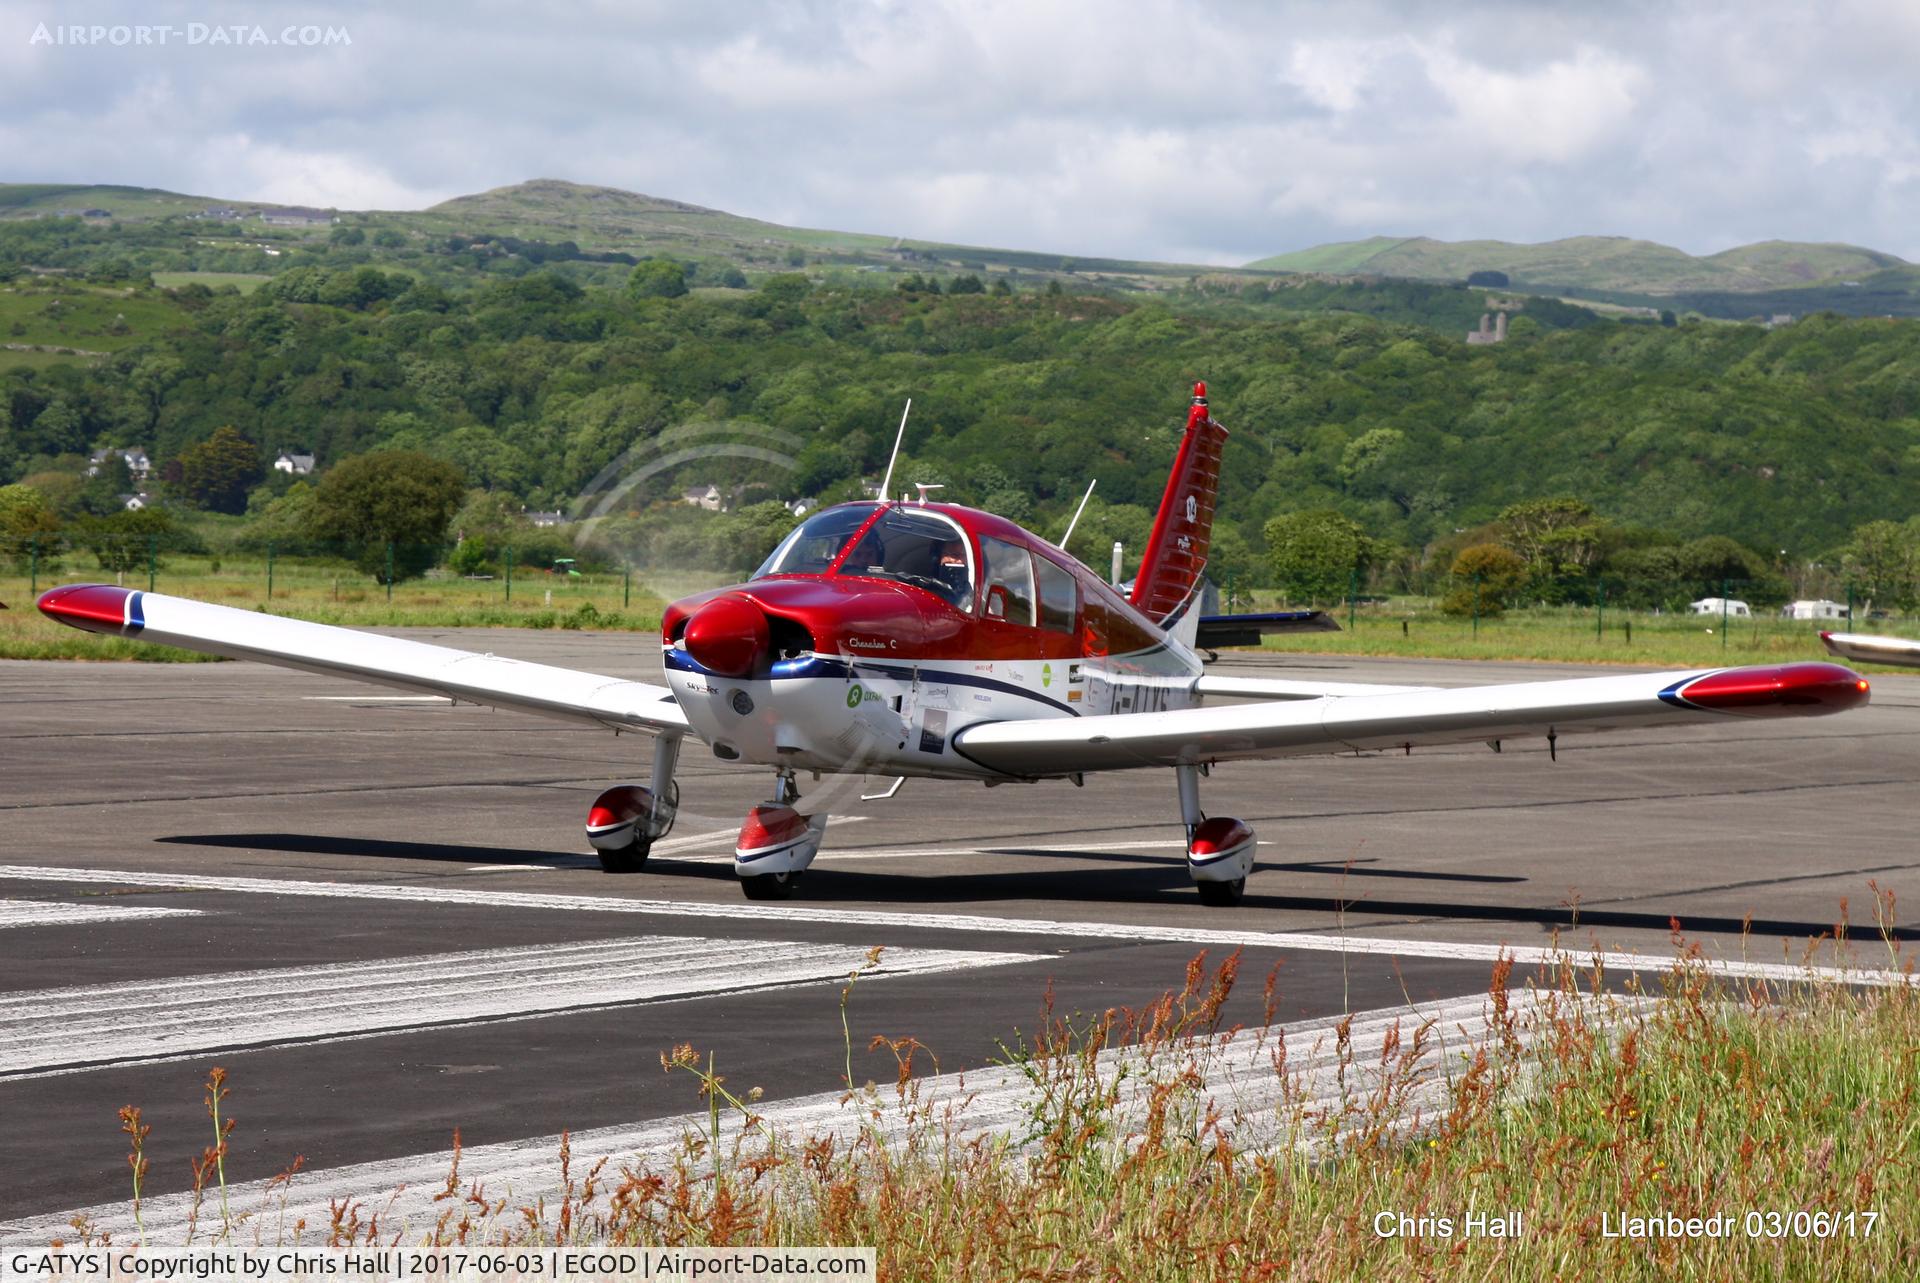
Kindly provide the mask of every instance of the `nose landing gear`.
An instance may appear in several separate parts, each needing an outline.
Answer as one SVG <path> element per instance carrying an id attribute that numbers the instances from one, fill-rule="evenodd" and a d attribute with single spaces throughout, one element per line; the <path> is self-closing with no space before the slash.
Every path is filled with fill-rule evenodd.
<path id="1" fill-rule="evenodd" d="M 749 810 L 736 842 L 735 871 L 748 900 L 777 900 L 789 898 L 800 876 L 817 853 L 829 818 L 825 813 L 806 817 L 793 808 L 800 796 L 791 771 L 780 772 L 774 798 Z"/>

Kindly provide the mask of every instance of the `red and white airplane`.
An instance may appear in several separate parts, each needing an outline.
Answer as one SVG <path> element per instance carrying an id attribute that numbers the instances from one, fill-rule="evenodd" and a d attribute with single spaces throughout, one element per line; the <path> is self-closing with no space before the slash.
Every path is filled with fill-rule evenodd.
<path id="1" fill-rule="evenodd" d="M 1819 636 L 1827 650 L 1837 657 L 1892 666 L 1920 668 L 1920 641 L 1879 635 L 1822 631 Z"/>
<path id="2" fill-rule="evenodd" d="M 993 514 L 946 503 L 887 501 L 844 504 L 808 516 L 745 583 L 675 601 L 663 615 L 664 687 L 108 586 L 66 585 L 41 596 L 41 611 L 74 627 L 574 720 L 604 730 L 651 733 L 654 746 L 650 784 L 609 789 L 590 808 L 586 834 L 608 871 L 638 870 L 677 812 L 676 762 L 690 740 L 726 761 L 763 765 L 775 776 L 771 799 L 748 812 L 736 843 L 735 869 L 749 898 L 784 898 L 819 849 L 829 815 L 800 805 L 801 773 L 961 779 L 991 785 L 1081 778 L 1088 772 L 1161 768 L 1175 775 L 1189 870 L 1204 904 L 1236 904 L 1255 860 L 1255 833 L 1242 821 L 1203 812 L 1200 780 L 1219 762 L 1505 739 L 1735 719 L 1832 714 L 1866 704 L 1869 684 L 1847 668 L 1819 662 L 1440 689 L 1217 676 L 1203 672 L 1200 601 L 1226 430 L 1210 416 L 1199 384 L 1136 582 L 1127 596 L 1051 543 Z M 1257 618 L 1204 621 L 1229 636 L 1262 626 Z"/>

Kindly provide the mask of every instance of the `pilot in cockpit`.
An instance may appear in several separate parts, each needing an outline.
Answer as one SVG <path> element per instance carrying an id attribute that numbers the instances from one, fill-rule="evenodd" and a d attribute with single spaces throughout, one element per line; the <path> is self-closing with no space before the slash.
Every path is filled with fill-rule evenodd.
<path id="1" fill-rule="evenodd" d="M 946 587 L 942 594 L 952 604 L 963 610 L 969 609 L 971 605 L 971 583 L 964 549 L 960 539 L 954 538 L 946 541 L 940 546 L 936 575 Z"/>

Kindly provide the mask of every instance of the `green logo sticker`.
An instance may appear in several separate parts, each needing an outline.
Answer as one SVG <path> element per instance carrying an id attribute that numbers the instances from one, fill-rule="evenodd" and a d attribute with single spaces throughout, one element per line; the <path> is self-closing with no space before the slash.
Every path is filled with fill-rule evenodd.
<path id="1" fill-rule="evenodd" d="M 1050 687 L 1052 676 L 1052 671 L 1050 663 L 1043 664 L 1042 673 L 1042 681 L 1043 687 Z"/>
<path id="2" fill-rule="evenodd" d="M 854 709 L 859 707 L 863 699 L 863 692 L 860 684 L 854 684 L 849 690 L 847 697 L 847 707 Z"/>

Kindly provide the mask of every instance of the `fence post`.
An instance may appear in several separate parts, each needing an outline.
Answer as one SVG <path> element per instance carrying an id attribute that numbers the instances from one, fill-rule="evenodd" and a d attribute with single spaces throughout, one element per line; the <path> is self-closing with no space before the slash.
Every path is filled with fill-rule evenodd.
<path id="1" fill-rule="evenodd" d="M 1847 612 L 1846 618 L 1848 631 L 1853 631 L 1855 607 L 1855 589 L 1850 583 L 1848 587 Z"/>
<path id="2" fill-rule="evenodd" d="M 626 562 L 623 569 L 623 609 L 629 608 L 631 600 L 631 562 Z"/>
<path id="3" fill-rule="evenodd" d="M 147 539 L 149 581 L 148 592 L 154 591 L 157 566 L 157 536 L 149 535 Z"/>
<path id="4" fill-rule="evenodd" d="M 1473 636 L 1477 639 L 1480 609 L 1481 574 L 1477 572 L 1473 575 L 1472 586 L 1472 628 Z"/>
<path id="5" fill-rule="evenodd" d="M 512 591 L 514 560 L 514 548 L 510 546 L 505 550 L 505 601 L 510 604 Z"/>
<path id="6" fill-rule="evenodd" d="M 1728 580 L 1723 578 L 1721 586 L 1722 614 L 1722 626 L 1721 633 L 1723 650 L 1727 649 L 1728 643 L 1727 633 L 1730 603 L 1727 595 L 1730 590 Z"/>
<path id="7" fill-rule="evenodd" d="M 274 581 L 274 567 L 276 544 L 270 540 L 267 551 L 267 574 L 266 597 L 268 601 L 272 601 Z"/>
<path id="8" fill-rule="evenodd" d="M 37 596 L 37 580 L 39 553 L 39 540 L 37 536 L 32 536 L 30 540 L 30 593 Z"/>
<path id="9" fill-rule="evenodd" d="M 1349 597 L 1348 601 L 1349 609 L 1349 632 L 1353 631 L 1355 624 L 1355 614 L 1357 599 L 1357 566 L 1350 571 Z"/>
<path id="10" fill-rule="evenodd" d="M 1603 641 L 1604 627 L 1605 589 L 1604 578 L 1598 581 L 1596 620 L 1596 641 Z"/>
<path id="11" fill-rule="evenodd" d="M 391 604 L 395 571 L 395 547 L 391 540 L 386 543 L 386 599 Z"/>

